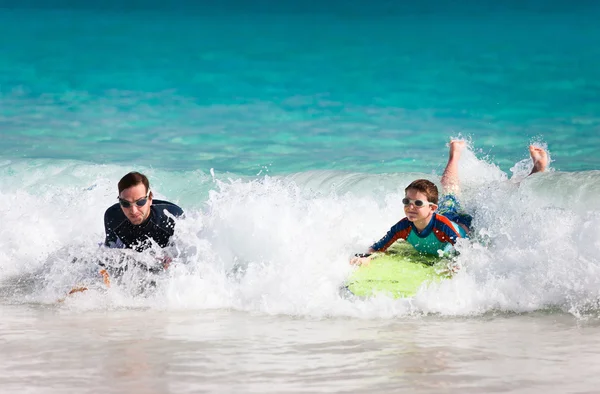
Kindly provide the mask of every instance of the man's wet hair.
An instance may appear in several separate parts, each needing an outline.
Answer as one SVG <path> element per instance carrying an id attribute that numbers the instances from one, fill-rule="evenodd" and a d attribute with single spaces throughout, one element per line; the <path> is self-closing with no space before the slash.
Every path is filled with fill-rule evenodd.
<path id="1" fill-rule="evenodd" d="M 121 179 L 118 183 L 119 194 L 124 190 L 137 185 L 141 183 L 145 186 L 146 190 L 146 194 L 149 190 L 149 180 L 145 175 L 138 172 L 130 172 L 121 178 Z"/>

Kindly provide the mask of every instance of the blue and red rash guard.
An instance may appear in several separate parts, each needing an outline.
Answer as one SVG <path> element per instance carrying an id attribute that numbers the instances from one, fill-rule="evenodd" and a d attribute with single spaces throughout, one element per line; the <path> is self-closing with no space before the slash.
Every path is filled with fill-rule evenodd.
<path id="1" fill-rule="evenodd" d="M 425 254 L 434 255 L 439 255 L 439 251 L 446 253 L 451 252 L 455 243 L 458 238 L 467 238 L 467 233 L 461 226 L 442 215 L 434 213 L 429 225 L 420 233 L 412 223 L 406 217 L 394 225 L 383 238 L 371 246 L 371 249 L 382 252 L 386 250 L 395 242 L 400 239 L 404 239 L 409 243 L 418 251 Z"/>

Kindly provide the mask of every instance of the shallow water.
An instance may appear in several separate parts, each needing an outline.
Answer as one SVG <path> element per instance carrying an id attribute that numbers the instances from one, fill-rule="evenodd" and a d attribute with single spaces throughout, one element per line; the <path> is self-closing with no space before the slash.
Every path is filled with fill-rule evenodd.
<path id="1" fill-rule="evenodd" d="M 6 306 L 2 308 L 0 356 L 0 384 L 5 392 L 68 393 L 114 393 L 275 392 L 279 393 L 306 392 L 474 392 L 530 393 L 550 390 L 554 392 L 591 392 L 599 380 L 596 356 L 600 349 L 597 320 L 581 321 L 565 314 L 490 315 L 474 318 L 415 317 L 399 320 L 347 319 L 343 318 L 319 319 L 295 318 L 221 310 L 175 311 L 113 310 L 76 311 L 30 305 Z"/>

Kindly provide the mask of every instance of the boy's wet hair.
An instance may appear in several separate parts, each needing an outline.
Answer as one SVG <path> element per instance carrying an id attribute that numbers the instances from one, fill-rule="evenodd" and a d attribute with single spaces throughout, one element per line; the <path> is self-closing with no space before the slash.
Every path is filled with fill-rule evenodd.
<path id="1" fill-rule="evenodd" d="M 119 194 L 124 190 L 133 186 L 135 186 L 141 183 L 145 186 L 147 193 L 149 189 L 149 180 L 145 175 L 138 172 L 130 172 L 121 178 L 121 179 L 118 183 L 118 188 Z"/>
<path id="2" fill-rule="evenodd" d="M 412 189 L 422 193 L 426 196 L 428 201 L 435 204 L 438 204 L 438 189 L 436 185 L 432 182 L 428 180 L 424 179 L 419 179 L 414 181 L 405 188 L 405 193 L 410 189 Z"/>

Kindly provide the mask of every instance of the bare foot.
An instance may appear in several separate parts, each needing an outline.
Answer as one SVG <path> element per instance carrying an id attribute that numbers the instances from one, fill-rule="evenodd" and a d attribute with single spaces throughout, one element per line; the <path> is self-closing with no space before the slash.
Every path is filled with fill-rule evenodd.
<path id="1" fill-rule="evenodd" d="M 464 140 L 451 140 L 449 144 L 450 148 L 449 153 L 449 159 L 454 159 L 458 160 L 462 151 L 465 147 L 466 145 L 466 141 Z"/>
<path id="2" fill-rule="evenodd" d="M 541 172 L 545 171 L 548 164 L 548 156 L 546 151 L 542 148 L 530 145 L 529 149 L 531 157 L 533 161 L 533 168 L 530 175 L 534 173 Z"/>
<path id="3" fill-rule="evenodd" d="M 458 171 L 458 163 L 462 152 L 466 145 L 466 140 L 452 140 L 449 144 L 450 149 L 449 152 L 448 162 L 442 175 L 441 182 L 443 187 L 444 193 L 450 193 L 459 194 L 460 190 Z"/>

